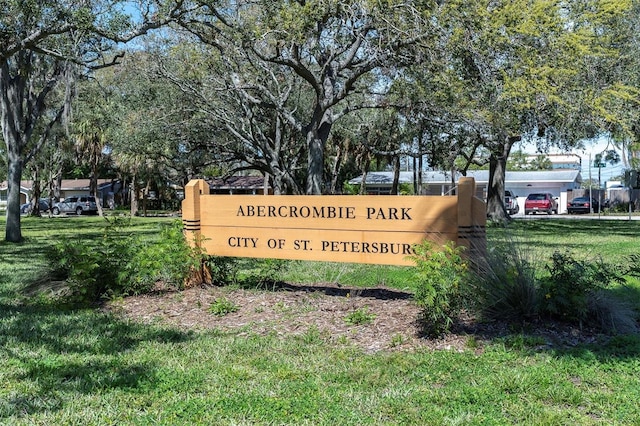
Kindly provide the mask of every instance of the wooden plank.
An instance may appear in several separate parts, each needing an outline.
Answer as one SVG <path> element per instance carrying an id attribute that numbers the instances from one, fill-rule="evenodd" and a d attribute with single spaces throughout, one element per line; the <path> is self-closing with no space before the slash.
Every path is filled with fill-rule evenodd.
<path id="1" fill-rule="evenodd" d="M 432 233 L 428 235 L 424 232 L 396 232 L 348 230 L 306 230 L 279 228 L 234 227 L 213 227 L 203 226 L 201 230 L 205 238 L 201 244 L 207 253 L 222 256 L 308 260 L 399 265 L 411 265 L 415 264 L 408 258 L 412 253 L 412 244 L 418 244 L 426 237 L 433 240 L 455 240 L 457 236 L 457 228 L 443 232 Z"/>
<path id="2" fill-rule="evenodd" d="M 392 230 L 421 232 L 433 229 L 436 233 L 442 228 L 448 228 L 452 221 L 456 223 L 457 209 L 457 197 L 453 196 L 442 197 L 436 196 L 268 196 L 243 195 L 210 195 L 201 197 L 201 218 L 203 226 L 245 226 L 268 228 L 343 230 L 382 231 Z"/>

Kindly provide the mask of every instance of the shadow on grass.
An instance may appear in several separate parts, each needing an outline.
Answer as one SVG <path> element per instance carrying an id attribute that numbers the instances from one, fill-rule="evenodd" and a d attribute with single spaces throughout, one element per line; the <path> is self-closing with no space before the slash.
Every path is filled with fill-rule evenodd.
<path id="1" fill-rule="evenodd" d="M 102 392 L 117 388 L 134 388 L 154 386 L 157 365 L 151 360 L 128 356 L 142 344 L 150 343 L 169 344 L 189 341 L 193 337 L 192 333 L 131 323 L 95 309 L 67 309 L 45 303 L 13 304 L 0 302 L 0 357 L 5 365 L 3 373 L 5 384 L 16 390 L 0 396 L 0 420 L 17 414 L 28 415 L 47 410 L 62 410 L 65 403 L 75 393 L 89 394 Z"/>
<path id="2" fill-rule="evenodd" d="M 592 235 L 596 239 L 601 235 L 627 237 L 636 237 L 640 231 L 640 221 L 609 220 L 604 219 L 576 220 L 567 219 L 557 220 L 516 220 L 510 223 L 509 227 L 516 230 L 527 232 L 541 236 L 548 236 L 569 235 L 577 233 Z"/>

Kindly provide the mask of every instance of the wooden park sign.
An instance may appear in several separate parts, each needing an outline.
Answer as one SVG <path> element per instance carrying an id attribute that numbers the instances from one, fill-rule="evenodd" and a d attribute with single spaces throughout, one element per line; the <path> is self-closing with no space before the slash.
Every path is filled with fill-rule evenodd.
<path id="1" fill-rule="evenodd" d="M 207 254 L 221 256 L 328 261 L 396 265 L 414 265 L 409 256 L 413 254 L 413 246 L 426 239 L 441 243 L 451 241 L 469 248 L 468 255 L 485 249 L 486 206 L 483 201 L 475 197 L 475 182 L 473 178 L 460 178 L 456 196 L 326 195 L 297 196 L 283 195 L 211 195 L 208 184 L 203 180 L 192 180 L 185 188 L 185 198 L 182 203 L 182 219 L 188 240 L 199 245 Z"/>

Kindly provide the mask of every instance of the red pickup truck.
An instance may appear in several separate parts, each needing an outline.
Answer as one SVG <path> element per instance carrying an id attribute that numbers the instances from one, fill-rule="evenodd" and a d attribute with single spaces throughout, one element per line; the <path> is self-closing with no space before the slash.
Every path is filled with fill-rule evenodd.
<path id="1" fill-rule="evenodd" d="M 524 212 L 526 216 L 533 213 L 543 212 L 549 214 L 549 215 L 558 213 L 558 205 L 555 199 L 552 194 L 548 193 L 533 193 L 528 195 L 525 201 Z"/>

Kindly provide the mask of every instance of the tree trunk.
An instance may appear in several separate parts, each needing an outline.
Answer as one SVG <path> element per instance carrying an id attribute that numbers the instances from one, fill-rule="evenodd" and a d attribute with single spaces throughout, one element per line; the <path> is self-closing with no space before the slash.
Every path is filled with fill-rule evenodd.
<path id="1" fill-rule="evenodd" d="M 22 109 L 21 95 L 24 88 L 24 80 L 20 78 L 11 79 L 8 66 L 6 61 L 0 67 L 0 126 L 2 130 L 2 134 L 6 147 L 8 192 L 7 197 L 5 240 L 9 242 L 22 242 L 20 210 L 20 185 L 24 164 L 22 150 L 25 145 L 24 141 L 28 136 L 27 132 L 21 127 Z"/>
<path id="2" fill-rule="evenodd" d="M 35 170 L 32 183 L 31 196 L 30 205 L 31 203 L 31 215 L 36 216 L 40 216 L 40 203 L 39 201 L 41 197 L 41 192 L 40 171 L 39 166 L 36 164 Z"/>
<path id="3" fill-rule="evenodd" d="M 315 111 L 313 119 L 307 129 L 308 163 L 308 170 L 306 190 L 306 195 L 318 195 L 324 193 L 324 149 L 332 126 L 332 122 L 327 111 L 318 106 Z"/>
<path id="4" fill-rule="evenodd" d="M 504 206 L 504 199 L 503 201 L 506 160 L 494 155 L 491 155 L 489 163 L 490 164 L 488 188 L 487 189 L 487 213 L 490 218 L 495 221 L 503 221 L 507 220 L 508 216 Z"/>
<path id="5" fill-rule="evenodd" d="M 306 190 L 306 195 L 313 195 L 322 194 L 323 190 L 324 150 L 324 144 L 316 132 L 310 132 L 307 137 L 308 151 L 308 170 Z"/>
<path id="6" fill-rule="evenodd" d="M 8 242 L 20 242 L 23 240 L 21 232 L 20 209 L 20 184 L 23 167 L 23 162 L 19 153 L 19 148 L 11 145 L 15 145 L 7 143 L 8 155 L 8 191 L 7 200 L 6 221 L 5 240 Z"/>
<path id="7" fill-rule="evenodd" d="M 96 173 L 97 167 L 93 167 L 93 170 L 90 182 L 91 195 L 93 195 L 96 201 L 97 208 L 98 214 L 101 218 L 103 215 L 102 200 L 99 194 L 98 190 L 97 171 Z"/>
<path id="8" fill-rule="evenodd" d="M 137 183 L 137 179 L 134 174 L 130 188 L 131 186 L 130 201 L 130 215 L 133 217 L 138 215 L 139 203 L 139 187 Z"/>
<path id="9" fill-rule="evenodd" d="M 394 171 L 392 187 L 390 193 L 393 195 L 398 195 L 399 191 L 399 187 L 400 167 L 400 160 L 399 156 L 394 156 L 392 160 L 393 166 L 393 173 Z"/>
<path id="10" fill-rule="evenodd" d="M 504 205 L 504 199 L 506 168 L 507 160 L 511 149 L 514 143 L 520 140 L 519 136 L 514 137 L 509 137 L 502 139 L 506 142 L 502 144 L 491 154 L 489 163 L 490 167 L 489 172 L 489 179 L 487 191 L 487 214 L 490 219 L 494 221 L 506 221 L 511 218 L 508 214 Z"/>

